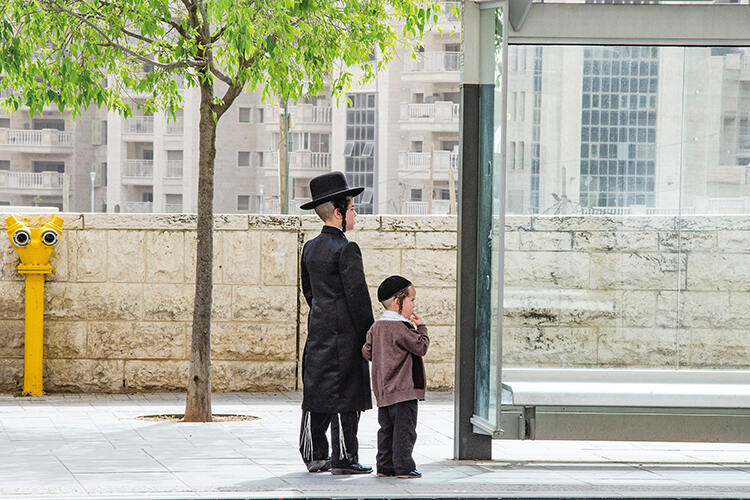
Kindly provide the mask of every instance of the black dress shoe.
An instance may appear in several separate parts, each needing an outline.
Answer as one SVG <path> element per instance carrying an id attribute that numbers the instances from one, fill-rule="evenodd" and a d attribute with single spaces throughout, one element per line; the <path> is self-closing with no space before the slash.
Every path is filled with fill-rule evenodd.
<path id="1" fill-rule="evenodd" d="M 343 467 L 336 467 L 331 469 L 331 473 L 334 475 L 340 475 L 363 474 L 367 474 L 372 472 L 372 467 L 362 465 L 358 463 L 354 463 Z"/>
<path id="2" fill-rule="evenodd" d="M 332 463 L 330 458 L 325 459 L 313 460 L 307 463 L 307 467 L 308 471 L 312 473 L 325 472 L 330 471 L 332 467 Z"/>
<path id="3" fill-rule="evenodd" d="M 396 477 L 399 478 L 405 479 L 418 478 L 422 477 L 422 475 L 418 470 L 414 470 L 406 474 L 397 474 Z"/>

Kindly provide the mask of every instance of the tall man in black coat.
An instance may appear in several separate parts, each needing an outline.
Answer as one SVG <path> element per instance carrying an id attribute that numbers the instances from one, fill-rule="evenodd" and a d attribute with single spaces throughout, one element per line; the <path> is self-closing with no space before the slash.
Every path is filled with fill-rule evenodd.
<path id="1" fill-rule="evenodd" d="M 342 172 L 331 172 L 310 180 L 312 200 L 300 207 L 304 209 L 314 208 L 324 223 L 322 233 L 304 245 L 301 262 L 302 290 L 310 310 L 308 321 L 308 333 L 302 360 L 303 399 L 302 406 L 303 412 L 300 436 L 300 451 L 309 472 L 320 472 L 330 470 L 334 474 L 362 474 L 371 472 L 372 468 L 359 464 L 357 433 L 360 412 L 372 408 L 368 363 L 361 357 L 361 349 L 365 341 L 366 333 L 373 322 L 372 308 L 364 273 L 360 249 L 356 243 L 347 240 L 345 231 L 353 228 L 356 214 L 352 207 L 352 198 L 362 192 L 364 188 L 349 188 Z M 329 458 L 329 445 L 326 433 L 330 424 L 331 430 L 332 453 Z"/>

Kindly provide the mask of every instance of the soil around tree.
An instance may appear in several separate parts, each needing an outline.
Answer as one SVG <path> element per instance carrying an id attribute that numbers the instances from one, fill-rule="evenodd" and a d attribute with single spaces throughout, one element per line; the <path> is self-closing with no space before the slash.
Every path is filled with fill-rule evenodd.
<path id="1" fill-rule="evenodd" d="M 212 421 L 205 423 L 222 422 L 238 422 L 259 420 L 260 418 L 252 415 L 230 414 L 212 414 Z M 184 414 L 157 414 L 155 415 L 146 415 L 135 417 L 139 420 L 152 421 L 184 422 Z"/>

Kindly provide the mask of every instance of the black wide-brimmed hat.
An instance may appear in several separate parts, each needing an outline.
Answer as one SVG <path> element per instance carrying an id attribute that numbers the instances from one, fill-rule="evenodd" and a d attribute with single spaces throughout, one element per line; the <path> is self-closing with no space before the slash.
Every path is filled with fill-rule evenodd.
<path id="1" fill-rule="evenodd" d="M 310 188 L 312 200 L 300 206 L 301 209 L 312 209 L 321 204 L 343 196 L 356 196 L 364 191 L 364 187 L 349 188 L 344 174 L 340 171 L 336 171 L 320 175 L 310 180 Z"/>

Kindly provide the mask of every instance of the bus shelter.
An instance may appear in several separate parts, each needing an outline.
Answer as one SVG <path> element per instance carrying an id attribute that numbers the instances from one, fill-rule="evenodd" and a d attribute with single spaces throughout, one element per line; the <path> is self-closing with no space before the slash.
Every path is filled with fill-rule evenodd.
<path id="1" fill-rule="evenodd" d="M 491 459 L 491 439 L 621 439 L 743 441 L 750 439 L 750 224 L 750 24 L 748 1 L 560 1 L 502 0 L 464 3 L 458 274 L 457 285 L 455 458 Z"/>

